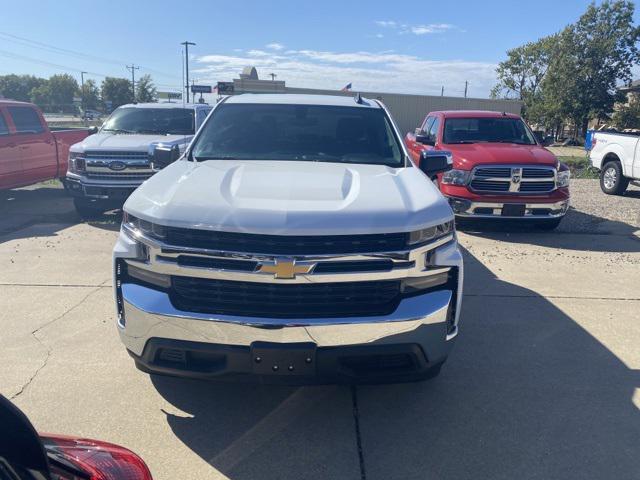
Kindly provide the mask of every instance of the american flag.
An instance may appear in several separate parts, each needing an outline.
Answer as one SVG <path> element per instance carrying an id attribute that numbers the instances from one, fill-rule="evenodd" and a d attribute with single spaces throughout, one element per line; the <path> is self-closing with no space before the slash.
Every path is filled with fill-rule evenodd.
<path id="1" fill-rule="evenodd" d="M 352 83 L 348 83 L 348 84 L 344 86 L 341 90 L 341 91 L 346 92 L 351 90 L 352 88 Z"/>

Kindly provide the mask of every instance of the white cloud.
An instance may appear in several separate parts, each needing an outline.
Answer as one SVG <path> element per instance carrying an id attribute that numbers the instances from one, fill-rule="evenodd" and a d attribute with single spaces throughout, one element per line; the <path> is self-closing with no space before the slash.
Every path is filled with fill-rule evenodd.
<path id="1" fill-rule="evenodd" d="M 411 33 L 417 35 L 433 34 L 442 33 L 457 27 L 451 24 L 441 23 L 410 25 L 390 20 L 383 20 L 374 22 L 379 27 L 396 30 L 398 34 L 404 34 Z"/>
<path id="2" fill-rule="evenodd" d="M 397 26 L 397 22 L 390 20 L 380 20 L 375 22 L 375 24 L 381 27 L 386 28 L 396 28 Z"/>
<path id="3" fill-rule="evenodd" d="M 273 42 L 266 45 L 265 46 L 266 48 L 271 50 L 280 51 L 284 49 L 285 47 L 284 45 L 276 42 Z"/>
<path id="4" fill-rule="evenodd" d="M 267 73 L 274 73 L 289 86 L 328 89 L 339 89 L 351 81 L 354 90 L 439 95 L 441 87 L 445 86 L 445 94 L 453 96 L 463 96 L 465 80 L 469 80 L 469 96 L 487 97 L 495 82 L 495 63 L 473 62 L 461 60 L 431 60 L 417 56 L 395 53 L 391 51 L 377 52 L 358 51 L 354 52 L 340 52 L 309 50 L 305 49 L 280 52 L 269 52 L 261 50 L 250 50 L 245 54 L 230 55 L 214 54 L 197 57 L 194 70 L 200 78 L 215 82 L 237 78 L 243 67 L 251 65 L 256 67 L 261 78 L 267 78 Z"/>
<path id="5" fill-rule="evenodd" d="M 377 38 L 383 38 L 384 36 L 383 34 L 379 33 L 374 36 Z"/>
<path id="6" fill-rule="evenodd" d="M 454 28 L 454 26 L 450 24 L 429 24 L 427 25 L 420 25 L 412 26 L 410 29 L 413 34 L 418 35 L 441 33 L 445 32 Z"/>

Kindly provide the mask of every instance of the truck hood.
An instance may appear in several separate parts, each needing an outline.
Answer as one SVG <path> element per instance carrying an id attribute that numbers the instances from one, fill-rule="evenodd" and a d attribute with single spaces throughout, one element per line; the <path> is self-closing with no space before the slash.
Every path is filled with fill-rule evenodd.
<path id="1" fill-rule="evenodd" d="M 107 149 L 113 151 L 121 150 L 126 151 L 146 151 L 151 143 L 161 142 L 166 143 L 187 143 L 191 140 L 192 136 L 175 135 L 146 135 L 124 134 L 97 133 L 86 138 L 80 143 L 73 145 L 72 151 L 100 150 Z"/>
<path id="2" fill-rule="evenodd" d="M 552 153 L 544 148 L 537 145 L 522 145 L 491 143 L 479 143 L 475 144 L 449 145 L 443 145 L 441 149 L 453 152 L 454 168 L 466 170 L 470 170 L 478 165 L 485 164 L 513 164 L 553 166 L 557 166 L 557 159 Z"/>
<path id="3" fill-rule="evenodd" d="M 252 233 L 287 235 L 327 235 L 405 232 L 427 227 L 450 220 L 454 217 L 447 202 L 434 185 L 415 167 L 395 169 L 384 166 L 373 165 L 286 161 L 244 161 L 214 160 L 198 163 L 180 160 L 161 171 L 148 180 L 131 195 L 124 206 L 126 211 L 145 220 L 169 226 Z"/>

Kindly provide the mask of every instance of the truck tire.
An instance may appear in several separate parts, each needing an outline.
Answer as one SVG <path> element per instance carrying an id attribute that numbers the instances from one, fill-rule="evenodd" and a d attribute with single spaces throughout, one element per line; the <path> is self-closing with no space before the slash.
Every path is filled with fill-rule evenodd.
<path id="1" fill-rule="evenodd" d="M 600 185 L 603 192 L 609 195 L 622 195 L 626 190 L 629 184 L 629 179 L 624 177 L 621 164 L 619 161 L 608 161 L 601 170 L 600 177 Z"/>
<path id="2" fill-rule="evenodd" d="M 535 227 L 541 230 L 550 231 L 556 229 L 562 221 L 563 217 L 547 219 L 540 220 L 536 220 Z"/>
<path id="3" fill-rule="evenodd" d="M 100 216 L 104 213 L 104 209 L 98 204 L 92 202 L 84 198 L 79 198 L 77 197 L 73 199 L 75 209 L 79 216 L 83 219 L 93 219 Z"/>

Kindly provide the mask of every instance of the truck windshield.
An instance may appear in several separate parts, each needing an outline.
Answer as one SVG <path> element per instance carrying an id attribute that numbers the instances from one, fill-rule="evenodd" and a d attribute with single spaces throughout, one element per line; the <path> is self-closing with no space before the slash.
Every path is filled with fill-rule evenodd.
<path id="1" fill-rule="evenodd" d="M 191 135 L 195 134 L 194 110 L 181 108 L 135 108 L 120 108 L 114 111 L 101 130 L 107 132 L 138 134 L 177 135 Z"/>
<path id="2" fill-rule="evenodd" d="M 293 160 L 386 165 L 397 168 L 404 165 L 402 149 L 385 112 L 379 108 L 371 108 L 313 105 L 267 104 L 223 104 L 217 108 L 207 122 L 192 149 L 192 155 L 198 161 L 222 159 L 255 160 Z"/>
<path id="3" fill-rule="evenodd" d="M 536 144 L 533 136 L 522 120 L 515 118 L 498 118 L 488 117 L 486 118 L 450 118 L 445 120 L 443 140 L 444 144 L 478 143 L 484 142 L 507 143 L 530 145 Z"/>

